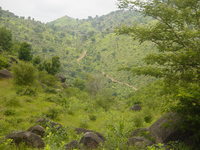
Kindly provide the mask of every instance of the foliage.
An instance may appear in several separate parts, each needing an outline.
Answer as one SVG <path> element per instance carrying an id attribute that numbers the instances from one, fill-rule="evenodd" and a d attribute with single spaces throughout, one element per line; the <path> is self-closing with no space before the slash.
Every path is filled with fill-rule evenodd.
<path id="1" fill-rule="evenodd" d="M 38 78 L 39 82 L 45 85 L 52 87 L 56 85 L 57 81 L 56 77 L 52 75 L 51 75 L 44 71 L 40 71 L 38 74 Z"/>
<path id="2" fill-rule="evenodd" d="M 26 62 L 19 62 L 21 63 L 17 64 L 12 67 L 14 78 L 15 83 L 18 85 L 31 85 L 36 81 L 37 77 L 37 71 L 35 67 L 30 63 Z"/>
<path id="3" fill-rule="evenodd" d="M 9 63 L 7 58 L 0 55 L 0 69 L 9 67 Z"/>
<path id="4" fill-rule="evenodd" d="M 58 56 L 55 56 L 51 58 L 51 63 L 50 61 L 46 61 L 44 62 L 42 67 L 44 67 L 42 68 L 50 74 L 54 75 L 60 71 L 61 64 Z"/>
<path id="5" fill-rule="evenodd" d="M 146 41 L 152 42 L 158 50 L 159 52 L 154 54 L 148 55 L 145 59 L 147 65 L 139 67 L 132 68 L 128 69 L 138 74 L 149 75 L 162 78 L 165 80 L 165 85 L 169 88 L 165 88 L 165 93 L 169 92 L 173 95 L 173 99 L 178 100 L 178 104 L 176 105 L 176 109 L 183 115 L 185 120 L 184 125 L 187 131 L 193 130 L 192 133 L 199 137 L 199 120 L 200 107 L 199 102 L 200 97 L 199 93 L 200 79 L 200 73 L 199 75 L 200 67 L 199 59 L 200 61 L 199 42 L 199 33 L 200 29 L 199 22 L 199 15 L 197 15 L 200 11 L 200 4 L 198 0 L 191 1 L 185 0 L 168 0 L 164 1 L 158 0 L 154 0 L 145 2 L 135 1 L 130 1 L 120 0 L 120 6 L 125 7 L 135 8 L 140 11 L 145 15 L 150 16 L 156 20 L 153 24 L 128 27 L 120 29 L 118 33 L 123 33 L 131 35 L 134 39 L 138 39 L 142 43 Z M 195 144 L 199 143 L 198 139 Z"/>
<path id="6" fill-rule="evenodd" d="M 12 45 L 12 36 L 11 31 L 3 27 L 1 27 L 0 30 L 0 51 L 5 50 L 5 51 L 9 51 Z"/>
<path id="7" fill-rule="evenodd" d="M 18 56 L 20 60 L 29 61 L 32 59 L 32 55 L 31 52 L 32 50 L 31 45 L 25 42 L 21 43 L 18 53 Z"/>

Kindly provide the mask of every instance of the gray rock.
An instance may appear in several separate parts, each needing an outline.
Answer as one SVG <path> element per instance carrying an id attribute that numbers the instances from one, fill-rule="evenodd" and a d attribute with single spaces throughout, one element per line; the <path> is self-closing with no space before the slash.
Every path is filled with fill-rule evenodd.
<path id="1" fill-rule="evenodd" d="M 18 145 L 21 143 L 25 143 L 25 144 L 34 148 L 44 148 L 45 146 L 45 144 L 41 137 L 37 135 L 34 133 L 27 131 L 21 131 L 23 132 L 18 132 L 10 134 L 6 136 L 6 139 L 12 139 L 15 144 Z"/>
<path id="2" fill-rule="evenodd" d="M 183 133 L 181 133 L 180 128 L 181 121 L 181 117 L 175 113 L 167 113 L 167 114 L 163 116 L 152 125 L 151 125 L 149 129 L 150 133 L 151 136 L 155 138 L 156 143 L 166 143 L 170 141 L 174 141 L 182 139 Z"/>
<path id="3" fill-rule="evenodd" d="M 72 141 L 69 143 L 65 145 L 65 149 L 68 150 L 78 149 L 79 147 L 79 142 L 75 140 L 73 141 Z"/>
<path id="4" fill-rule="evenodd" d="M 58 79 L 59 79 L 61 83 L 64 83 L 66 81 L 66 77 L 63 75 L 56 75 Z"/>
<path id="5" fill-rule="evenodd" d="M 12 78 L 12 76 L 11 72 L 6 69 L 2 69 L 4 70 L 0 70 L 0 78 Z"/>
<path id="6" fill-rule="evenodd" d="M 92 130 L 90 130 L 83 128 L 76 128 L 75 130 L 77 134 L 83 134 L 88 132 L 92 132 L 99 136 L 103 141 L 105 141 L 105 137 L 100 133 Z"/>
<path id="7" fill-rule="evenodd" d="M 140 111 L 142 109 L 141 105 L 137 104 L 136 104 L 130 108 L 131 110 L 136 111 Z"/>
<path id="8" fill-rule="evenodd" d="M 104 142 L 98 135 L 92 132 L 86 132 L 82 138 L 81 137 L 80 144 L 81 144 L 85 147 L 89 149 L 93 149 L 97 148 L 100 144 Z"/>
<path id="9" fill-rule="evenodd" d="M 36 126 L 31 127 L 26 131 L 29 131 L 36 134 L 41 136 L 42 137 L 43 137 L 45 133 L 45 129 L 41 126 L 40 125 L 36 125 Z"/>

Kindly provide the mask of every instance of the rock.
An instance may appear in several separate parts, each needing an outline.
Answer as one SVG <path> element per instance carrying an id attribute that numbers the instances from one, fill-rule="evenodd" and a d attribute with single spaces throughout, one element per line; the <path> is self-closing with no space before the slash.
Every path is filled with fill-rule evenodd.
<path id="1" fill-rule="evenodd" d="M 60 83 L 64 83 L 66 81 L 66 77 L 62 75 L 57 75 L 57 78 L 62 82 Z"/>
<path id="2" fill-rule="evenodd" d="M 57 123 L 45 118 L 41 118 L 39 119 L 35 122 L 41 125 L 41 126 L 45 128 L 48 127 L 57 129 L 61 129 L 62 127 L 62 125 L 58 123 Z"/>
<path id="3" fill-rule="evenodd" d="M 150 125 L 149 132 L 150 130 L 150 135 L 155 138 L 156 143 L 166 143 L 170 141 L 174 141 L 182 139 L 183 134 L 180 130 L 181 118 L 180 116 L 174 113 L 168 113 L 162 117 L 158 120 L 151 126 Z"/>
<path id="4" fill-rule="evenodd" d="M 18 62 L 16 58 L 12 57 L 10 57 L 10 61 L 8 61 L 12 64 L 18 64 Z"/>
<path id="5" fill-rule="evenodd" d="M 65 145 L 65 149 L 68 150 L 78 149 L 79 147 L 79 142 L 75 140 Z"/>
<path id="6" fill-rule="evenodd" d="M 65 89 L 69 87 L 66 83 L 62 83 L 62 87 Z"/>
<path id="7" fill-rule="evenodd" d="M 83 134 L 88 132 L 92 132 L 99 136 L 103 141 L 105 141 L 105 137 L 100 133 L 95 131 L 82 128 L 76 128 L 75 130 L 77 134 Z"/>
<path id="8" fill-rule="evenodd" d="M 131 137 L 144 135 L 145 134 L 150 131 L 148 130 L 150 129 L 144 128 L 139 128 L 135 130 L 131 133 Z"/>
<path id="9" fill-rule="evenodd" d="M 43 137 L 45 133 L 45 129 L 41 126 L 40 125 L 36 125 L 36 126 L 31 127 L 26 131 L 29 131 L 38 135 L 42 137 Z"/>
<path id="10" fill-rule="evenodd" d="M 153 142 L 149 140 L 144 137 L 131 137 L 130 139 L 129 137 L 128 144 L 129 145 L 133 145 L 139 147 L 144 147 L 149 146 L 155 144 Z"/>
<path id="11" fill-rule="evenodd" d="M 43 142 L 42 138 L 34 133 L 27 131 L 21 131 L 23 132 L 18 132 L 10 134 L 7 136 L 5 137 L 8 139 L 12 139 L 15 144 L 18 145 L 21 143 L 25 143 L 25 144 L 34 148 L 44 148 L 45 146 L 44 142 Z"/>
<path id="12" fill-rule="evenodd" d="M 0 70 L 0 78 L 12 78 L 12 76 L 11 72 L 6 69 L 2 69 L 4 70 Z"/>
<path id="13" fill-rule="evenodd" d="M 86 132 L 83 136 L 80 141 L 80 144 L 84 145 L 83 146 L 88 148 L 89 149 L 93 149 L 97 148 L 100 144 L 104 142 L 98 135 L 93 132 Z"/>
<path id="14" fill-rule="evenodd" d="M 130 108 L 131 110 L 136 111 L 140 111 L 142 109 L 141 105 L 137 104 L 136 104 Z"/>

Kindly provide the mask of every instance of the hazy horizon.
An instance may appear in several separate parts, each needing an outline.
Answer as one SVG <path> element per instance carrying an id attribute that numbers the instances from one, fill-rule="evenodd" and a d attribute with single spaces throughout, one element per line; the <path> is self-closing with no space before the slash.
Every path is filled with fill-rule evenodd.
<path id="1" fill-rule="evenodd" d="M 89 17 L 87 16 L 91 16 L 94 17 L 97 15 L 99 16 L 107 14 L 113 11 L 117 10 L 117 0 L 65 0 L 16 0 L 18 1 L 12 0 L 0 0 L 0 5 L 4 10 L 8 10 L 19 16 L 30 17 L 35 19 L 36 20 L 44 22 L 49 22 L 64 16 L 68 16 L 73 18 L 84 19 Z"/>

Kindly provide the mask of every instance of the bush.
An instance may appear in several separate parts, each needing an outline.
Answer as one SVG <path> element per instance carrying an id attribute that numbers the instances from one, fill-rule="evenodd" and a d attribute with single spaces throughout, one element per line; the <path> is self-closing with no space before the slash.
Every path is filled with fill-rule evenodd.
<path id="1" fill-rule="evenodd" d="M 18 53 L 19 56 L 18 56 L 20 60 L 28 61 L 32 60 L 32 56 L 31 52 L 32 50 L 31 45 L 25 42 L 23 44 L 22 42 L 19 50 Z"/>
<path id="2" fill-rule="evenodd" d="M 92 121 L 96 121 L 97 117 L 94 115 L 89 115 L 89 119 Z"/>
<path id="3" fill-rule="evenodd" d="M 151 123 L 152 119 L 152 115 L 148 115 L 144 117 L 144 121 L 147 123 Z"/>
<path id="4" fill-rule="evenodd" d="M 56 108 L 50 108 L 46 114 L 44 115 L 50 119 L 54 119 L 52 120 L 58 119 L 59 113 L 60 115 L 60 110 Z"/>
<path id="5" fill-rule="evenodd" d="M 0 55 L 0 69 L 9 67 L 9 63 L 7 59 L 7 58 L 4 57 Z"/>
<path id="6" fill-rule="evenodd" d="M 34 83 L 37 78 L 37 71 L 35 67 L 30 63 L 23 62 L 19 62 L 21 63 L 14 65 L 13 69 L 12 67 L 14 78 L 14 80 L 17 85 L 30 85 Z"/>
<path id="7" fill-rule="evenodd" d="M 136 116 L 133 120 L 136 127 L 142 127 L 144 122 L 143 123 L 143 119 L 142 116 Z"/>
<path id="8" fill-rule="evenodd" d="M 37 90 L 36 92 L 36 88 L 31 87 L 27 86 L 29 87 L 22 87 L 18 88 L 16 94 L 20 95 L 21 96 L 25 95 L 32 96 L 36 96 Z"/>
<path id="9" fill-rule="evenodd" d="M 4 113 L 5 116 L 12 116 L 16 114 L 16 112 L 15 111 L 11 109 L 7 109 Z"/>
<path id="10" fill-rule="evenodd" d="M 40 83 L 41 83 L 48 86 L 52 87 L 56 85 L 57 80 L 55 76 L 51 75 L 44 71 L 40 72 L 39 73 L 39 79 Z"/>

